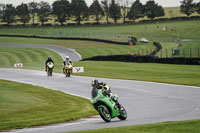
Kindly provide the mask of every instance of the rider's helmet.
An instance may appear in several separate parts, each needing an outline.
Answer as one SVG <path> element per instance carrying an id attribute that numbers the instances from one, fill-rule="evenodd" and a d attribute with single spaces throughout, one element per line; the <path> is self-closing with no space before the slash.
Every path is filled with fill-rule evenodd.
<path id="1" fill-rule="evenodd" d="M 48 60 L 52 59 L 51 58 L 51 56 L 48 56 Z"/>
<path id="2" fill-rule="evenodd" d="M 97 79 L 93 79 L 91 82 L 91 85 L 95 88 L 97 88 L 99 84 L 98 80 Z"/>
<path id="3" fill-rule="evenodd" d="M 69 60 L 69 56 L 64 57 L 67 59 L 65 60 Z"/>

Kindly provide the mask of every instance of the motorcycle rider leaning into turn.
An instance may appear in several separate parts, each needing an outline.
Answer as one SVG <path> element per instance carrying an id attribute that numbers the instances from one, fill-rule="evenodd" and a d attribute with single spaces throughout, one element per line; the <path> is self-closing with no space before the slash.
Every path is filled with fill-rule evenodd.
<path id="1" fill-rule="evenodd" d="M 51 62 L 54 64 L 54 63 L 53 59 L 49 56 L 45 63 L 45 71 L 47 71 L 47 65 L 50 61 Z"/>
<path id="2" fill-rule="evenodd" d="M 73 65 L 72 61 L 70 60 L 69 56 L 66 56 L 64 61 L 63 62 L 63 72 L 64 74 L 64 69 L 66 64 L 70 64 Z"/>
<path id="3" fill-rule="evenodd" d="M 117 105 L 119 108 L 119 110 L 122 110 L 123 109 L 121 105 L 119 103 L 115 96 L 111 93 L 111 90 L 107 84 L 102 82 L 100 84 L 97 79 L 93 79 L 91 83 L 91 84 L 93 88 L 94 90 L 94 88 L 97 89 L 101 89 L 103 94 L 103 95 L 107 96 L 113 100 Z"/>

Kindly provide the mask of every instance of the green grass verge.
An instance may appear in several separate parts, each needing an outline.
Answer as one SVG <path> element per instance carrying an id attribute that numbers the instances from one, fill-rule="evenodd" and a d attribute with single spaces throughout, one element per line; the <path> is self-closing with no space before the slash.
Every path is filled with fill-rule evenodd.
<path id="1" fill-rule="evenodd" d="M 96 113 L 90 103 L 89 100 L 82 98 L 70 95 L 57 91 L 55 91 L 40 87 L 31 85 L 14 82 L 2 80 L 0 80 L 0 118 L 0 131 L 5 130 L 12 129 L 29 127 L 34 126 L 38 126 L 50 124 L 63 122 L 70 121 L 96 114 Z"/>
<path id="2" fill-rule="evenodd" d="M 146 63 L 131 63 L 119 62 L 99 61 L 82 61 L 80 62 L 76 62 L 75 61 L 74 66 L 83 66 L 85 70 L 85 72 L 84 73 L 76 74 L 77 75 L 87 76 L 98 77 L 110 78 L 119 79 L 138 80 L 143 81 L 149 81 L 167 83 L 178 84 L 196 86 L 200 86 L 200 75 L 199 70 L 200 72 L 200 66 L 196 65 L 178 65 L 166 64 Z"/>
<path id="3" fill-rule="evenodd" d="M 169 122 L 157 123 L 153 124 L 141 125 L 131 126 L 121 127 L 113 128 L 109 128 L 94 130 L 81 131 L 75 132 L 69 132 L 72 133 L 107 133 L 105 132 L 110 133 L 199 133 L 200 131 L 200 120 L 192 120 L 190 121 L 185 121 Z"/>

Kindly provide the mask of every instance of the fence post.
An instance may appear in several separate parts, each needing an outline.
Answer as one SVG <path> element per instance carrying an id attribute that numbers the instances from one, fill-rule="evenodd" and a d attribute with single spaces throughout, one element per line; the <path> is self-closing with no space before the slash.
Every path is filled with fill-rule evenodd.
<path id="1" fill-rule="evenodd" d="M 160 52 L 161 55 L 160 55 L 162 59 L 162 48 L 161 50 L 161 54 Z"/>
<path id="2" fill-rule="evenodd" d="M 168 49 L 166 47 L 166 58 L 168 58 Z"/>
<path id="3" fill-rule="evenodd" d="M 173 49 L 171 47 L 171 58 L 173 58 L 174 57 L 173 53 Z"/>

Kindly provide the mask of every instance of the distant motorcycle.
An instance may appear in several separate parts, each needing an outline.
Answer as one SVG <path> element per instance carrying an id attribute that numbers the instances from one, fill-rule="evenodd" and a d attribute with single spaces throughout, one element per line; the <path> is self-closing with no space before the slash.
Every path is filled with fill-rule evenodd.
<path id="1" fill-rule="evenodd" d="M 48 62 L 47 65 L 47 76 L 52 76 L 54 65 L 54 63 L 52 62 Z"/>
<path id="2" fill-rule="evenodd" d="M 122 105 L 122 109 L 120 111 L 119 108 L 115 102 L 110 98 L 108 96 L 104 96 L 102 93 L 102 90 L 96 89 L 94 88 L 92 91 L 92 96 L 91 101 L 93 105 L 93 106 L 99 113 L 99 114 L 104 121 L 106 122 L 110 122 L 112 118 L 117 117 L 121 120 L 126 120 L 127 118 L 127 114 L 125 109 Z M 118 99 L 117 93 L 113 95 Z"/>
<path id="3" fill-rule="evenodd" d="M 73 68 L 72 64 L 66 64 L 64 68 L 64 73 L 66 77 L 70 77 L 72 72 L 72 68 Z"/>

